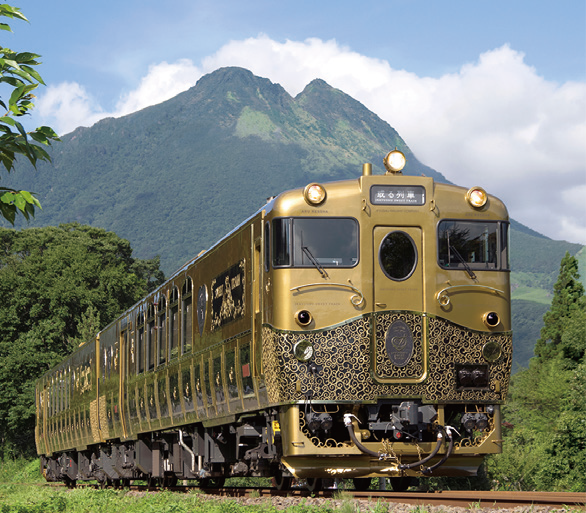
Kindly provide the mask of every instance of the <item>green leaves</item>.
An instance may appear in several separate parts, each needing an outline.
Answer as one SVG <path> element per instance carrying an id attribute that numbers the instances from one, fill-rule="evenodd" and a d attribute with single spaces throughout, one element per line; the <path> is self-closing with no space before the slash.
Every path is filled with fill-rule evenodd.
<path id="1" fill-rule="evenodd" d="M 32 387 L 35 379 L 81 342 L 96 334 L 104 326 L 146 294 L 147 288 L 164 279 L 158 267 L 158 260 L 144 261 L 133 258 L 130 243 L 110 231 L 74 223 L 52 227 L 17 230 L 0 228 L 0 339 L 0 441 L 9 441 L 24 451 L 34 448 L 33 436 L 34 418 L 34 395 Z M 23 193 L 22 198 L 34 201 L 34 196 Z"/>
<path id="2" fill-rule="evenodd" d="M 56 133 L 49 127 L 43 126 L 27 133 L 22 124 L 15 119 L 30 113 L 34 106 L 34 90 L 44 82 L 35 67 L 39 65 L 39 54 L 28 52 L 15 52 L 8 48 L 0 47 L 0 84 L 13 88 L 7 103 L 0 97 L 0 107 L 5 111 L 0 117 L 0 161 L 7 172 L 11 172 L 19 155 L 24 156 L 35 168 L 38 161 L 51 161 L 50 156 L 42 146 L 48 146 L 59 139 Z M 35 207 L 40 207 L 40 203 L 30 192 L 0 188 L 0 215 L 13 224 L 18 213 L 22 214 L 27 220 L 34 215 Z M 19 9 L 6 4 L 0 4 L 0 16 L 28 21 Z M 0 29 L 12 31 L 8 24 L 0 22 Z"/>
<path id="3" fill-rule="evenodd" d="M 41 208 L 41 205 L 37 198 L 31 193 L 27 191 L 18 191 L 0 187 L 0 214 L 14 225 L 15 218 L 18 211 L 28 220 L 35 215 L 35 207 Z"/>

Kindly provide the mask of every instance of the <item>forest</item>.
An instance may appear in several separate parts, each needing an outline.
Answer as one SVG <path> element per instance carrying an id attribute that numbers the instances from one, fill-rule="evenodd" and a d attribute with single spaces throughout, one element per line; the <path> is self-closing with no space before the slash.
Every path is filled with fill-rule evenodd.
<path id="1" fill-rule="evenodd" d="M 106 230 L 72 223 L 56 227 L 34 228 L 19 230 L 0 228 L 0 359 L 0 454 L 6 457 L 23 456 L 32 457 L 34 453 L 34 381 L 64 357 L 164 280 L 164 276 L 159 267 L 159 259 L 143 260 L 133 258 L 129 242 Z"/>
<path id="2" fill-rule="evenodd" d="M 558 278 L 554 286 L 551 306 L 544 316 L 540 336 L 535 345 L 535 356 L 529 361 L 529 367 L 518 372 L 513 375 L 508 402 L 504 409 L 504 453 L 490 459 L 487 464 L 487 473 L 499 488 L 521 490 L 586 491 L 586 304 L 583 285 L 579 280 L 578 261 L 567 253 L 561 261 Z"/>

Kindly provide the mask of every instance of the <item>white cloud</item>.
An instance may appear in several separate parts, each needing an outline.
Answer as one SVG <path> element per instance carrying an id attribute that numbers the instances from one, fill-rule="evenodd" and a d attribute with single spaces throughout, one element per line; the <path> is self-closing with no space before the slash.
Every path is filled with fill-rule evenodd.
<path id="1" fill-rule="evenodd" d="M 321 78 L 360 101 L 395 128 L 421 161 L 443 173 L 448 179 L 463 186 L 481 185 L 507 203 L 512 217 L 552 238 L 586 243 L 586 144 L 586 82 L 554 83 L 546 80 L 524 62 L 524 55 L 506 45 L 480 55 L 476 62 L 462 64 L 460 71 L 436 78 L 422 77 L 404 70 L 395 70 L 388 61 L 366 57 L 336 43 L 313 38 L 302 41 L 277 42 L 263 35 L 254 38 L 229 42 L 216 53 L 204 59 L 200 69 L 187 59 L 172 64 L 164 63 L 152 66 L 138 88 L 122 97 L 114 113 L 103 113 L 77 84 L 63 84 L 43 97 L 59 119 L 66 119 L 70 130 L 80 124 L 95 122 L 98 117 L 122 115 L 169 98 L 193 85 L 200 76 L 223 66 L 241 66 L 282 85 L 294 97 L 313 79 Z"/>
<path id="2" fill-rule="evenodd" d="M 64 82 L 57 85 L 48 86 L 44 95 L 36 101 L 35 118 L 40 118 L 42 122 L 49 125 L 59 134 L 64 134 L 79 126 L 89 126 L 106 116 L 96 101 L 92 99 L 85 89 L 76 82 Z"/>
<path id="3" fill-rule="evenodd" d="M 116 117 L 138 111 L 148 106 L 159 103 L 171 98 L 193 86 L 202 73 L 189 59 L 183 59 L 171 64 L 164 62 L 150 66 L 147 75 L 142 78 L 138 88 L 124 95 L 118 103 L 115 111 L 112 115 Z"/>
<path id="4" fill-rule="evenodd" d="M 89 94 L 84 87 L 77 83 L 65 82 L 55 85 L 48 86 L 45 94 L 38 99 L 36 114 L 45 123 L 51 126 L 60 134 L 65 134 L 80 126 L 90 126 L 101 119 L 108 117 L 118 117 L 123 116 L 169 99 L 193 86 L 203 73 L 188 59 L 182 59 L 174 63 L 163 62 L 149 67 L 148 73 L 141 80 L 137 88 L 132 91 L 122 95 L 113 111 L 105 111 L 99 105 L 96 99 Z"/>

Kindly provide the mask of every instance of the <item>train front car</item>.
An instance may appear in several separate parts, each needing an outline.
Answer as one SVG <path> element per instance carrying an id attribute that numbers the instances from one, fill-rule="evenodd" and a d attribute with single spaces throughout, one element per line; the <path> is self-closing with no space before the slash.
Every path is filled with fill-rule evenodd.
<path id="1" fill-rule="evenodd" d="M 292 477 L 305 478 L 314 487 L 321 478 L 354 478 L 356 486 L 367 486 L 371 477 L 391 477 L 396 484 L 411 476 L 474 476 L 485 454 L 502 452 L 500 407 L 507 394 L 512 354 L 508 257 L 508 214 L 502 202 L 478 188 L 469 189 L 438 183 L 427 177 L 402 176 L 403 155 L 392 151 L 385 160 L 387 175 L 372 175 L 368 164 L 359 180 L 309 185 L 303 190 L 281 194 L 267 211 L 265 222 L 265 309 L 262 341 L 264 371 L 270 404 L 280 404 L 280 425 L 274 429 L 282 450 L 280 482 L 285 487 Z"/>

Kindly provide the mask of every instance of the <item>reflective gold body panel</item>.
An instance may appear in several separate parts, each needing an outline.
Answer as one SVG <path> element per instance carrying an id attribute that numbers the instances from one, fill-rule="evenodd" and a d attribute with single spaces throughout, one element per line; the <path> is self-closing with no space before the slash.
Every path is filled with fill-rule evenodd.
<path id="1" fill-rule="evenodd" d="M 196 424 L 207 427 L 238 423 L 241 415 L 276 408 L 279 414 L 283 466 L 296 477 L 365 477 L 377 475 L 419 474 L 420 470 L 397 471 L 397 462 L 416 461 L 419 454 L 429 452 L 433 443 L 367 439 L 364 425 L 355 421 L 355 430 L 365 447 L 396 456 L 376 460 L 363 454 L 338 427 L 337 437 L 315 436 L 304 426 L 307 411 L 331 412 L 339 424 L 342 412 L 359 412 L 382 401 L 389 405 L 409 401 L 432 406 L 438 413 L 433 425 L 444 424 L 457 406 L 464 412 L 487 411 L 488 427 L 460 437 L 444 469 L 444 475 L 472 475 L 485 454 L 500 452 L 500 408 L 508 389 L 512 352 L 509 275 L 508 269 L 474 269 L 475 278 L 462 268 L 448 269 L 438 263 L 438 225 L 443 220 L 509 222 L 505 206 L 493 196 L 480 210 L 468 205 L 465 188 L 435 183 L 431 178 L 396 175 L 366 175 L 353 180 L 324 184 L 327 199 L 315 207 L 306 201 L 302 189 L 285 192 L 202 255 L 185 265 L 154 293 L 145 298 L 37 383 L 37 442 L 38 454 L 49 455 L 111 441 L 135 440 L 148 432 L 170 430 Z M 326 266 L 326 274 L 313 266 L 279 267 L 272 264 L 273 221 L 282 218 L 355 218 L 358 228 L 358 259 L 351 267 Z M 390 280 L 382 268 L 379 253 L 388 235 L 397 232 L 411 242 L 417 265 L 406 279 Z M 423 204 L 376 204 L 372 200 L 372 186 L 399 187 L 409 185 L 425 192 Z M 457 386 L 457 369 L 488 368 L 487 386 L 472 388 Z M 309 361 L 301 362 L 294 355 L 295 343 L 308 339 L 314 351 Z M 483 319 L 487 312 L 498 312 L 500 323 L 489 329 Z M 484 347 L 491 341 L 501 352 L 489 362 Z M 311 321 L 303 327 L 295 318 L 301 310 L 311 313 Z M 408 351 L 398 346 L 408 341 Z"/>

